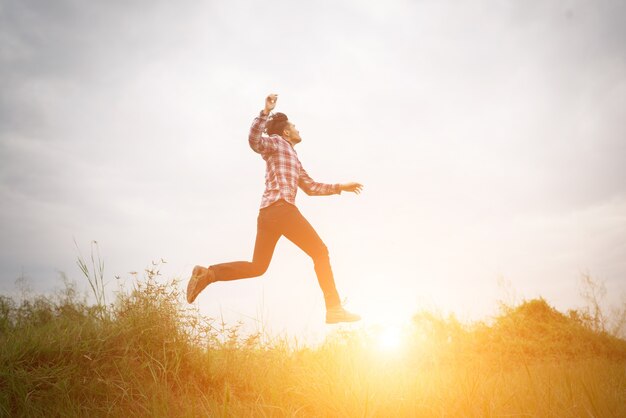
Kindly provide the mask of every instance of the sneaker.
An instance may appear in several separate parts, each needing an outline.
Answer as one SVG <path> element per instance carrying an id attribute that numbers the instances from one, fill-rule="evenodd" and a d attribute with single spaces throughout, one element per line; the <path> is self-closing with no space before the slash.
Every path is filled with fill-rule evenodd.
<path id="1" fill-rule="evenodd" d="M 188 303 L 192 304 L 200 292 L 210 284 L 215 281 L 215 274 L 211 269 L 196 265 L 193 270 L 192 275 L 188 283 L 186 295 Z"/>
<path id="2" fill-rule="evenodd" d="M 353 322 L 358 321 L 362 318 L 358 315 L 350 312 L 346 310 L 341 306 L 331 308 L 327 308 L 326 315 L 326 324 L 333 324 L 341 322 Z"/>

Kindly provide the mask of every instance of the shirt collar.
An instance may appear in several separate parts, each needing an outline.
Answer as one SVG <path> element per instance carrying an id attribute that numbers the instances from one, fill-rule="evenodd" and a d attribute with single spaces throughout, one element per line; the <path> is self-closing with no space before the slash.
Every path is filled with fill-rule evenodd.
<path id="1" fill-rule="evenodd" d="M 286 142 L 294 151 L 295 152 L 297 153 L 293 144 L 280 135 L 276 134 L 271 135 L 274 136 L 275 136 Z"/>

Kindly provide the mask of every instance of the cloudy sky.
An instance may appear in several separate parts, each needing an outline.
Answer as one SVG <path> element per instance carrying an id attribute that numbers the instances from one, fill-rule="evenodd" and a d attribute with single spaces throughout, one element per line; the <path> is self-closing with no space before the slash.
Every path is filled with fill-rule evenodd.
<path id="1" fill-rule="evenodd" d="M 298 196 L 297 204 L 328 245 L 340 294 L 367 320 L 401 321 L 423 308 L 455 313 L 461 318 L 480 318 L 495 312 L 497 299 L 544 297 L 559 309 L 581 306 L 579 277 L 586 272 L 607 284 L 609 303 L 617 303 L 626 291 L 626 3 L 620 1 L 478 1 L 346 0 L 301 2 L 287 1 L 156 1 L 0 0 L 0 293 L 13 293 L 17 277 L 25 276 L 34 290 L 42 293 L 60 286 L 59 271 L 86 285 L 75 263 L 78 253 L 73 240 L 87 256 L 91 240 L 98 241 L 112 292 L 117 274 L 130 286 L 135 272 L 162 258 L 169 262 L 160 268 L 164 277 L 186 280 L 193 266 L 251 258 L 258 210 L 263 187 L 264 163 L 247 145 L 247 130 L 269 92 L 279 93 L 278 111 L 286 112 L 303 135 L 297 152 L 308 172 L 320 182 L 359 181 L 366 185 L 363 194 L 321 197 Z M 264 278 L 213 285 L 197 299 L 202 313 L 231 320 L 262 320 L 274 331 L 308 336 L 323 333 L 323 302 L 309 258 L 283 239 Z"/>

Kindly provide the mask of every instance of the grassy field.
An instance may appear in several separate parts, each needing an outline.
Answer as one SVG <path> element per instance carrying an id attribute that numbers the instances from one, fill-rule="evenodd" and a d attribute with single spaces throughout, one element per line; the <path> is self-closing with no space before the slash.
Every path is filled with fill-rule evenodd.
<path id="1" fill-rule="evenodd" d="M 379 350 L 380 329 L 339 330 L 319 346 L 302 348 L 262 335 L 240 335 L 237 327 L 229 327 L 203 317 L 183 304 L 178 282 L 159 283 L 149 271 L 147 278 L 137 283 L 132 291 L 119 293 L 114 304 L 89 304 L 77 297 L 72 284 L 54 297 L 32 297 L 18 301 L 0 295 L 0 416 L 15 417 L 92 417 L 96 416 L 217 417 L 543 417 L 626 417 L 626 342 L 602 330 L 593 311 L 558 312 L 542 299 L 529 300 L 517 306 L 503 306 L 500 315 L 487 323 L 461 324 L 454 317 L 442 318 L 427 312 L 416 313 L 401 345 L 391 352 Z"/>

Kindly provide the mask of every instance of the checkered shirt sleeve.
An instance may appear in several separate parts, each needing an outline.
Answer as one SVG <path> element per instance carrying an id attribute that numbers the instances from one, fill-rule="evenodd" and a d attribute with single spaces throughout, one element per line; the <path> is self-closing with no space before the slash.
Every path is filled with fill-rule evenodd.
<path id="1" fill-rule="evenodd" d="M 328 184 L 315 182 L 308 174 L 304 168 L 300 164 L 300 169 L 299 176 L 298 185 L 307 195 L 314 196 L 330 195 L 335 194 L 340 194 L 341 190 L 340 189 L 339 184 Z"/>

